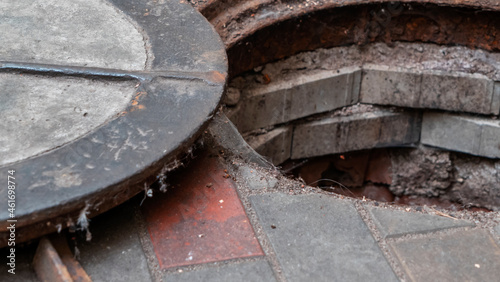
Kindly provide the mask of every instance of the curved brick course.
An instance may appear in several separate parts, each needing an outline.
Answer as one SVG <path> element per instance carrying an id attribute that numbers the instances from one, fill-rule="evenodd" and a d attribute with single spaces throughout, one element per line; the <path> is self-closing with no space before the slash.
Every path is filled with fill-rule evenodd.
<path id="1" fill-rule="evenodd" d="M 429 44 L 399 43 L 392 47 L 382 44 L 374 44 L 367 47 L 342 47 L 299 54 L 283 61 L 266 65 L 253 73 L 234 79 L 231 85 L 241 93 L 240 101 L 233 107 L 228 108 L 228 114 L 239 130 L 248 135 L 247 139 L 253 147 L 277 163 L 289 158 L 296 159 L 380 147 L 390 147 L 419 143 L 421 134 L 423 144 L 490 158 L 500 158 L 500 124 L 497 120 L 500 110 L 500 71 L 497 66 L 500 61 L 500 54 L 460 47 L 446 47 Z M 358 104 L 357 103 L 401 107 L 396 111 L 382 107 L 371 114 L 362 109 L 354 113 L 350 110 L 342 114 L 340 109 Z M 441 110 L 455 113 L 430 113 L 425 110 Z M 311 121 L 296 121 L 323 113 Z M 423 120 L 419 117 L 425 112 Z M 292 125 L 280 126 L 291 122 Z"/>

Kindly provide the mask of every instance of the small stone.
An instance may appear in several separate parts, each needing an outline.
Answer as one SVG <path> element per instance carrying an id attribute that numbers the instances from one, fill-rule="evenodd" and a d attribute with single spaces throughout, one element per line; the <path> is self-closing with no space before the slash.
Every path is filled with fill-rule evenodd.
<path id="1" fill-rule="evenodd" d="M 240 100 L 241 94 L 240 90 L 236 88 L 231 88 L 231 87 L 227 89 L 222 102 L 228 106 L 233 106 L 237 105 Z"/>
<path id="2" fill-rule="evenodd" d="M 253 69 L 255 73 L 256 71 L 257 73 L 262 71 L 264 66 L 259 66 L 257 67 L 256 67 Z"/>

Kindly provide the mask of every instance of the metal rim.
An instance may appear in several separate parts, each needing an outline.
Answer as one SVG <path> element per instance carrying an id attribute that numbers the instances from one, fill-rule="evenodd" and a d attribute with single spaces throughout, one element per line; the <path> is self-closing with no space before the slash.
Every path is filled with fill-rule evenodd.
<path id="1" fill-rule="evenodd" d="M 16 170 L 16 208 L 15 212 L 17 241 L 21 242 L 71 225 L 81 211 L 91 216 L 102 212 L 126 200 L 141 191 L 144 183 L 155 179 L 155 174 L 161 172 L 165 164 L 173 161 L 191 145 L 204 128 L 218 106 L 226 83 L 227 63 L 224 47 L 218 36 L 203 16 L 188 5 L 170 1 L 165 4 L 148 4 L 138 0 L 122 1 L 115 0 L 110 2 L 134 21 L 143 32 L 143 36 L 151 41 L 147 51 L 151 62 L 145 71 L 136 72 L 106 69 L 10 62 L 0 62 L 0 72 L 27 73 L 48 76 L 73 76 L 92 79 L 109 80 L 132 80 L 140 84 L 136 94 L 126 110 L 117 117 L 76 140 L 41 155 L 3 166 L 1 171 Z M 78 172 L 81 184 L 63 188 L 59 186 L 54 176 L 47 176 L 46 171 L 64 171 L 69 174 Z M 8 225 L 9 213 L 6 208 L 0 211 L 0 225 L 4 231 Z M 0 245 L 6 245 L 9 233 L 1 232 Z M 143 11 L 160 10 L 160 16 L 151 16 Z M 141 150 L 133 149 L 141 144 L 146 144 L 147 149 Z M 2 197 L 0 204 L 7 207 L 7 197 Z M 117 148 L 110 149 L 105 145 L 111 143 Z"/>

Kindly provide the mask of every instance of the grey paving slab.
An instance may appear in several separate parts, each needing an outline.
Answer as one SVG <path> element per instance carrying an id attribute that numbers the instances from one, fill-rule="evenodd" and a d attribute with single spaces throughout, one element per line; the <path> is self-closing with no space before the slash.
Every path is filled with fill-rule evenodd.
<path id="1" fill-rule="evenodd" d="M 337 72 L 326 72 L 314 75 L 304 81 L 300 81 L 302 78 L 298 79 L 299 81 L 294 81 L 294 85 L 299 83 L 286 91 L 290 98 L 290 109 L 287 116 L 287 120 L 292 120 L 314 114 L 328 111 L 345 106 L 358 103 L 360 81 L 361 77 L 361 70 L 357 68 L 342 69 Z"/>
<path id="2" fill-rule="evenodd" d="M 495 81 L 497 82 L 494 82 L 494 87 L 492 100 L 491 105 L 491 109 L 493 113 L 498 115 L 500 112 L 500 83 L 499 81 Z"/>
<path id="3" fill-rule="evenodd" d="M 242 105 L 231 114 L 231 119 L 243 133 L 260 128 L 282 123 L 314 114 L 325 112 L 357 103 L 359 95 L 359 88 L 361 76 L 361 72 L 358 68 L 352 67 L 343 69 L 338 72 L 330 71 L 324 71 L 317 73 L 296 77 L 293 81 L 285 80 L 252 89 L 245 90 L 243 93 Z"/>
<path id="4" fill-rule="evenodd" d="M 373 207 L 367 207 L 368 210 L 383 237 L 396 237 L 407 234 L 424 233 L 436 231 L 451 228 L 470 226 L 475 226 L 474 223 L 463 220 L 456 220 L 434 215 L 414 213 L 399 211 Z"/>
<path id="5" fill-rule="evenodd" d="M 247 281 L 249 282 L 276 281 L 272 269 L 267 261 L 256 261 L 254 262 L 247 262 L 227 265 L 179 273 L 168 273 L 164 275 L 164 281 L 175 281 L 206 282 L 219 282 Z"/>
<path id="6" fill-rule="evenodd" d="M 276 128 L 264 134 L 252 137 L 247 139 L 249 145 L 253 148 L 260 154 L 264 156 L 270 160 L 274 165 L 278 165 L 289 159 L 291 154 L 292 132 L 292 127 L 288 126 Z"/>
<path id="7" fill-rule="evenodd" d="M 367 103 L 408 107 L 439 109 L 455 111 L 459 111 L 488 114 L 499 114 L 499 93 L 494 92 L 494 81 L 483 75 L 478 74 L 450 73 L 439 71 L 428 71 L 424 72 L 412 71 L 402 68 L 368 64 L 363 67 L 363 77 L 361 87 L 361 101 Z"/>
<path id="8" fill-rule="evenodd" d="M 0 119 L 4 121 L 0 125 L 0 132 L 5 133 L 0 136 L 0 165 L 15 162 L 41 153 L 60 146 L 84 135 L 117 115 L 127 107 L 136 91 L 135 81 L 121 82 L 111 82 L 71 77 L 63 77 L 55 78 L 33 75 L 26 75 L 8 74 L 2 73 L 0 77 L 0 88 L 4 93 L 0 98 Z"/>
<path id="9" fill-rule="evenodd" d="M 0 60 L 10 61 L 94 67 L 129 70 L 144 70 L 147 56 L 143 36 L 128 17 L 103 0 L 81 0 L 69 1 L 47 0 L 8 0 L 0 2 L 0 37 L 2 41 L 0 48 Z"/>
<path id="10" fill-rule="evenodd" d="M 134 207 L 130 201 L 110 211 L 105 214 L 90 221 L 90 230 L 92 234 L 92 240 L 89 242 L 83 242 L 77 245 L 80 251 L 80 257 L 79 262 L 93 281 L 152 281 L 149 271 L 146 258 L 143 252 L 142 246 L 139 238 L 137 225 L 134 219 Z"/>
<path id="11" fill-rule="evenodd" d="M 492 109 L 492 103 L 494 82 L 485 76 L 477 74 L 450 74 L 441 72 L 422 73 L 422 79 L 421 94 L 419 103 L 419 107 L 424 108 L 430 108 L 447 110 L 479 113 L 488 114 L 498 114 L 498 109 Z"/>
<path id="12" fill-rule="evenodd" d="M 212 140 L 216 146 L 220 146 L 229 152 L 232 152 L 247 161 L 255 163 L 263 167 L 272 168 L 272 165 L 263 157 L 254 150 L 243 138 L 234 124 L 230 121 L 226 115 L 219 113 L 208 126 L 207 131 L 211 138 L 206 138 Z"/>
<path id="13" fill-rule="evenodd" d="M 419 138 L 420 120 L 419 116 L 414 113 L 400 113 L 381 111 L 377 111 L 323 119 L 303 124 L 295 127 L 292 142 L 292 159 L 310 157 L 380 147 L 396 146 L 418 142 Z"/>
<path id="14" fill-rule="evenodd" d="M 436 113 L 428 112 L 423 115 L 422 125 L 421 142 L 424 144 L 456 151 L 463 152 L 490 158 L 500 158 L 500 139 L 497 137 L 500 136 L 500 122 L 496 120 L 454 114 L 442 113 Z"/>
<path id="15" fill-rule="evenodd" d="M 361 87 L 361 102 L 365 103 L 387 105 L 391 105 L 407 107 L 418 107 L 421 90 L 421 74 L 417 72 L 412 72 L 399 68 L 394 68 L 385 66 L 371 65 L 367 65 L 363 67 L 363 75 Z"/>
<path id="16" fill-rule="evenodd" d="M 229 116 L 231 120 L 238 128 L 242 132 L 252 131 L 252 130 L 276 124 L 284 123 L 287 119 L 288 108 L 290 107 L 290 99 L 285 90 L 270 91 L 272 90 L 261 90 L 257 91 L 255 90 L 243 91 L 241 102 L 236 108 L 232 110 Z"/>
<path id="17" fill-rule="evenodd" d="M 494 158 L 500 158 L 500 121 L 494 120 L 495 121 L 487 122 L 483 123 L 481 127 L 481 140 L 479 152 L 476 154 L 483 156 Z"/>
<path id="18" fill-rule="evenodd" d="M 255 169 L 245 165 L 239 168 L 240 174 L 241 172 L 242 181 L 246 182 L 249 188 L 254 190 L 261 189 L 269 188 L 273 188 L 277 185 L 278 181 L 276 178 L 267 175 Z"/>
<path id="19" fill-rule="evenodd" d="M 357 212 L 352 203 L 336 199 L 323 195 L 302 195 L 268 194 L 249 197 L 256 211 L 261 224 L 269 239 L 281 265 L 285 276 L 290 281 L 397 281 L 396 277 L 371 234 L 369 230 Z"/>
<path id="20" fill-rule="evenodd" d="M 500 249 L 493 238 L 484 230 L 473 230 L 471 231 L 466 231 L 413 239 L 389 243 L 393 250 L 403 269 L 408 275 L 412 281 L 497 281 L 500 274 Z"/>

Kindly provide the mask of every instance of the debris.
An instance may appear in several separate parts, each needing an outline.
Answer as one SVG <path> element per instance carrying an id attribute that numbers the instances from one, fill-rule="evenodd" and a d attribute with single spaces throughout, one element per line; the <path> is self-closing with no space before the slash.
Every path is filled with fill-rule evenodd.
<path id="1" fill-rule="evenodd" d="M 456 220 L 458 219 L 454 217 L 439 211 L 434 209 L 435 213 L 438 215 L 449 218 Z"/>
<path id="2" fill-rule="evenodd" d="M 147 197 L 153 197 L 153 190 L 146 184 L 148 183 L 144 183 L 144 189 L 145 193 L 144 197 L 141 202 L 140 205 L 141 207 L 144 201 Z"/>
<path id="3" fill-rule="evenodd" d="M 89 226 L 89 220 L 87 216 L 89 213 L 88 209 L 89 211 L 90 205 L 88 204 L 86 204 L 84 208 L 85 209 L 82 209 L 77 220 L 77 226 L 79 226 L 79 230 L 87 230 Z"/>

